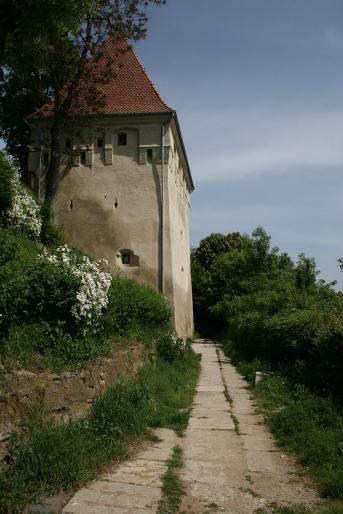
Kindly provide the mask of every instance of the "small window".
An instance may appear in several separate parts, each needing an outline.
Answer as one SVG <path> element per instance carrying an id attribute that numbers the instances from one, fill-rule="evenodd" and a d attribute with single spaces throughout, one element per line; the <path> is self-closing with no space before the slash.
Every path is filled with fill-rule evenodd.
<path id="1" fill-rule="evenodd" d="M 153 151 L 152 149 L 148 149 L 147 152 L 147 163 L 152 164 L 153 160 Z"/>
<path id="2" fill-rule="evenodd" d="M 127 253 L 122 253 L 122 264 L 124 264 L 129 265 L 131 262 L 131 254 L 126 252 Z"/>
<path id="3" fill-rule="evenodd" d="M 103 139 L 102 137 L 98 137 L 97 140 L 97 146 L 98 148 L 102 148 L 103 146 Z"/>
<path id="4" fill-rule="evenodd" d="M 118 146 L 126 146 L 127 144 L 127 134 L 125 133 L 118 133 Z"/>
<path id="5" fill-rule="evenodd" d="M 68 137 L 65 141 L 65 147 L 66 149 L 70 149 L 71 147 L 71 141 Z"/>
<path id="6" fill-rule="evenodd" d="M 85 166 L 86 164 L 86 151 L 81 151 L 81 154 L 80 159 L 81 165 Z"/>
<path id="7" fill-rule="evenodd" d="M 48 152 L 44 152 L 43 155 L 43 166 L 48 166 L 49 162 L 49 154 Z"/>

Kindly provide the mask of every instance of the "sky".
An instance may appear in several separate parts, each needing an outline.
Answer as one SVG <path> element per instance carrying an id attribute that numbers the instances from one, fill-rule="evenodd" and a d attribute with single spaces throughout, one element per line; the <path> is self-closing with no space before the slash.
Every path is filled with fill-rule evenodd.
<path id="1" fill-rule="evenodd" d="M 191 197 L 191 245 L 195 246 L 210 233 L 239 231 L 249 233 L 260 224 L 272 236 L 272 244 L 287 252 L 295 259 L 300 252 L 315 258 L 324 280 L 338 280 L 338 287 L 343 288 L 343 273 L 338 270 L 337 261 L 343 254 L 343 1 L 339 0 L 167 0 L 165 7 L 150 7 L 147 39 L 136 44 L 135 49 L 161 95 L 171 107 L 177 110 L 195 184 L 195 190 Z"/>

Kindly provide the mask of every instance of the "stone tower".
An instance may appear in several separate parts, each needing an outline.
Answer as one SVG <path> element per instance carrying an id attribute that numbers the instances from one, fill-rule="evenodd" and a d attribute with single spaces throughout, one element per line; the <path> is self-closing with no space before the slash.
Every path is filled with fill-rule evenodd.
<path id="1" fill-rule="evenodd" d="M 154 87 L 130 46 L 126 43 L 116 44 L 109 39 L 87 65 L 85 79 L 81 79 L 70 108 L 61 143 L 61 160 L 58 189 L 54 207 L 54 218 L 72 243 L 94 257 L 106 259 L 113 270 L 120 269 L 127 275 L 158 290 L 166 296 L 173 308 L 175 330 L 182 336 L 191 336 L 193 332 L 193 317 L 190 263 L 189 222 L 190 193 L 194 190 L 191 174 L 176 112 L 167 106 Z M 45 179 L 49 163 L 49 139 L 53 101 L 28 118 L 33 129 L 29 161 L 30 183 L 42 201 L 45 197 Z"/>

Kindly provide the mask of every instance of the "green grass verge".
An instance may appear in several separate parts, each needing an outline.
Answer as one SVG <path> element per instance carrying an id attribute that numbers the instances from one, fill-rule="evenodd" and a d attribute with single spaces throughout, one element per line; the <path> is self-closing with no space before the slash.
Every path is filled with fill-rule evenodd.
<path id="1" fill-rule="evenodd" d="M 322 505 L 309 509 L 305 507 L 284 507 L 276 505 L 272 505 L 266 509 L 262 508 L 255 511 L 255 514 L 342 514 L 343 511 L 342 502 L 338 501 L 331 501 Z"/>
<path id="2" fill-rule="evenodd" d="M 163 491 L 163 498 L 159 503 L 157 514 L 173 514 L 178 513 L 182 498 L 185 493 L 184 488 L 180 479 L 179 474 L 180 470 L 183 466 L 182 453 L 182 449 L 178 445 L 174 447 L 172 456 L 167 462 L 167 471 L 163 478 L 162 493 Z"/>
<path id="3" fill-rule="evenodd" d="M 299 461 L 315 480 L 318 485 L 319 491 L 323 497 L 335 499 L 335 503 L 326 504 L 313 510 L 299 509 L 287 509 L 279 507 L 274 507 L 275 514 L 343 514 L 343 415 L 341 406 L 331 397 L 324 397 L 310 392 L 301 384 L 290 384 L 286 378 L 276 373 L 272 374 L 254 387 L 253 380 L 256 370 L 264 369 L 259 361 L 236 363 L 238 371 L 248 379 L 265 417 L 267 423 L 276 437 L 279 445 L 295 455 Z"/>
<path id="4" fill-rule="evenodd" d="M 130 442 L 137 438 L 146 437 L 149 433 L 148 427 L 169 427 L 181 432 L 187 424 L 191 404 L 200 368 L 199 358 L 192 351 L 187 350 L 182 358 L 170 363 L 159 359 L 156 366 L 151 364 L 145 367 L 134 381 L 123 380 L 97 400 L 87 418 L 63 425 L 34 416 L 29 419 L 25 431 L 13 439 L 8 457 L 9 466 L 0 475 L 0 514 L 18 514 L 25 505 L 46 495 L 75 489 L 93 478 L 106 465 L 112 461 L 126 458 L 130 452 Z"/>

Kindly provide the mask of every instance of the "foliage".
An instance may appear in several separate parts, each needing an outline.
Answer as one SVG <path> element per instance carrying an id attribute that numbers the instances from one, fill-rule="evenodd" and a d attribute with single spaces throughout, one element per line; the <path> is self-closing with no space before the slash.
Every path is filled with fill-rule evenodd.
<path id="1" fill-rule="evenodd" d="M 97 261 L 92 261 L 86 256 L 81 256 L 71 250 L 67 245 L 57 247 L 52 253 L 45 249 L 40 256 L 40 260 L 43 265 L 49 265 L 53 268 L 56 268 L 61 275 L 71 275 L 78 283 L 78 289 L 75 296 L 75 302 L 71 308 L 71 313 L 77 324 L 81 325 L 84 330 L 91 325 L 95 330 L 99 318 L 108 305 L 108 292 L 112 279 L 111 274 L 104 270 L 105 262 Z"/>
<path id="2" fill-rule="evenodd" d="M 56 191 L 60 158 L 60 133 L 81 76 L 85 82 L 92 79 L 84 73 L 85 65 L 89 59 L 107 38 L 137 40 L 145 37 L 147 20 L 146 9 L 149 5 L 162 5 L 165 0 L 75 0 L 71 2 L 67 0 L 38 0 L 31 2 L 7 0 L 5 23 L 1 23 L 2 31 L 0 38 L 0 64 L 2 68 L 2 83 L 0 83 L 0 117 L 2 129 L 0 135 L 7 141 L 7 148 L 13 152 L 25 170 L 27 146 L 23 138 L 26 129 L 24 122 L 30 108 L 32 112 L 43 105 L 49 97 L 54 100 L 54 112 L 51 128 L 51 155 L 49 172 L 47 178 L 48 198 L 52 197 Z M 21 99 L 13 105 L 11 98 Z M 96 88 L 92 84 L 92 91 L 96 93 Z"/>
<path id="3" fill-rule="evenodd" d="M 179 361 L 171 364 L 161 360 L 157 360 L 157 366 L 150 365 L 141 372 L 135 381 L 122 380 L 97 400 L 87 418 L 79 421 L 61 425 L 38 416 L 26 426 L 25 434 L 13 439 L 9 456 L 10 465 L 0 476 L 0 513 L 5 514 L 15 514 L 21 512 L 24 505 L 43 495 L 79 487 L 93 477 L 113 459 L 122 459 L 128 455 L 128 445 L 132 439 L 147 434 L 148 426 L 165 426 L 178 428 L 180 424 L 180 416 L 190 407 L 199 371 L 199 359 L 194 353 L 187 350 Z"/>
<path id="4" fill-rule="evenodd" d="M 104 270 L 102 265 L 91 260 L 79 252 L 64 246 L 53 246 L 43 249 L 35 242 L 27 239 L 22 233 L 10 228 L 0 228 L 0 357 L 9 366 L 16 365 L 37 366 L 62 367 L 70 364 L 81 365 L 91 358 L 107 355 L 112 351 L 114 342 L 141 341 L 149 347 L 156 338 L 169 343 L 174 348 L 169 327 L 171 310 L 164 297 L 148 287 L 121 276 L 112 276 Z"/>
<path id="5" fill-rule="evenodd" d="M 184 339 L 177 336 L 178 335 L 174 332 L 165 331 L 158 339 L 157 342 L 157 355 L 163 359 L 168 362 L 173 362 L 181 358 L 187 348 L 190 348 L 190 343 Z"/>
<path id="6" fill-rule="evenodd" d="M 10 163 L 4 152 L 0 151 L 0 222 L 3 217 L 6 210 L 10 208 L 14 192 L 14 186 L 15 170 L 14 166 Z"/>
<path id="7" fill-rule="evenodd" d="M 196 323 L 199 329 L 208 327 L 222 332 L 222 337 L 230 342 L 230 350 L 238 357 L 248 360 L 258 359 L 267 363 L 269 368 L 280 369 L 295 381 L 299 381 L 323 392 L 331 391 L 339 394 L 343 392 L 340 377 L 343 361 L 343 295 L 333 289 L 333 285 L 317 279 L 318 274 L 315 261 L 301 254 L 294 264 L 287 254 L 280 253 L 278 249 L 270 247 L 270 239 L 263 229 L 257 228 L 250 237 L 244 235 L 246 243 L 243 247 L 222 252 L 215 258 L 210 269 L 204 267 L 197 257 L 197 250 L 192 253 L 192 265 L 194 285 L 194 300 Z M 197 323 L 200 316 L 201 324 Z"/>
<path id="8" fill-rule="evenodd" d="M 21 185 L 16 179 L 14 182 L 14 193 L 12 199 L 12 203 L 9 209 L 7 210 L 5 220 L 7 225 L 9 225 L 20 230 L 30 238 L 36 240 L 40 237 L 41 227 L 42 225 L 39 213 L 40 210 L 38 205 L 22 184 Z"/>
<path id="9" fill-rule="evenodd" d="M 267 422 L 278 439 L 280 445 L 290 451 L 294 452 L 318 482 L 322 494 L 329 497 L 343 499 L 343 413 L 340 406 L 330 397 L 325 398 L 310 392 L 302 385 L 292 385 L 287 379 L 275 373 L 255 386 L 254 390 L 266 414 Z M 240 362 L 238 367 L 242 373 L 248 364 Z"/>
<path id="10" fill-rule="evenodd" d="M 0 136 L 6 143 L 6 150 L 14 159 L 19 168 L 21 180 L 28 185 L 28 174 L 27 174 L 30 138 L 30 127 L 25 120 L 31 114 L 39 107 L 45 104 L 49 97 L 49 89 L 47 81 L 47 77 L 43 76 L 38 70 L 33 70 L 29 74 L 19 70 L 13 71 L 6 70 L 6 79 L 0 83 Z"/>
<path id="11" fill-rule="evenodd" d="M 33 197 L 18 180 L 15 167 L 8 157 L 2 152 L 0 152 L 0 226 L 9 226 L 19 230 L 28 237 L 36 240 L 40 237 L 42 222 L 40 215 L 40 209 Z"/>
<path id="12" fill-rule="evenodd" d="M 131 279 L 118 275 L 112 281 L 108 294 L 109 298 L 107 310 L 104 315 L 103 324 L 104 329 L 107 334 L 115 332 L 124 333 L 130 328 L 140 325 L 146 326 L 151 328 L 166 327 L 170 319 L 171 313 L 170 307 L 165 298 L 154 291 L 151 287 L 139 284 Z"/>
<path id="13" fill-rule="evenodd" d="M 250 242 L 247 235 L 242 235 L 237 232 L 226 234 L 214 233 L 200 241 L 199 246 L 191 252 L 195 261 L 208 271 L 213 270 L 215 260 L 220 254 L 227 253 L 233 250 L 241 250 L 248 246 Z"/>
<path id="14" fill-rule="evenodd" d="M 343 511 L 343 505 L 341 501 L 327 501 L 324 503 L 322 502 L 312 507 L 305 507 L 301 506 L 295 507 L 287 507 L 274 504 L 270 505 L 267 510 L 262 508 L 255 511 L 255 514 L 341 514 Z"/>

